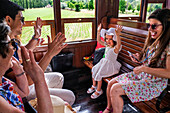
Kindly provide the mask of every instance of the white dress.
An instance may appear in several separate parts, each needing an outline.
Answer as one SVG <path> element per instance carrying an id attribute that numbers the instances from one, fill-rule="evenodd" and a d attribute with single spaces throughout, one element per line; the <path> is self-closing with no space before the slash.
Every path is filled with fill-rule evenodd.
<path id="1" fill-rule="evenodd" d="M 115 46 L 114 48 L 106 47 L 105 52 L 105 58 L 102 58 L 94 67 L 93 65 L 92 72 L 92 79 L 93 77 L 95 81 L 101 81 L 103 77 L 108 77 L 113 75 L 119 73 L 119 72 L 121 65 L 117 60 L 118 53 L 117 55 L 114 51 Z M 121 50 L 120 48 L 119 52 Z"/>

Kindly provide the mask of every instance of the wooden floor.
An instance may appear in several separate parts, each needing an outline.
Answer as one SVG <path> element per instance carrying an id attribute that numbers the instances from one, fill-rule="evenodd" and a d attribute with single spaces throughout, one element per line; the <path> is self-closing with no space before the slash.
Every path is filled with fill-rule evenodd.
<path id="1" fill-rule="evenodd" d="M 87 94 L 86 92 L 88 88 L 89 86 L 90 88 L 90 84 L 83 83 L 83 84 L 78 85 L 80 86 L 75 87 L 74 93 L 76 94 L 76 100 L 73 106 L 73 107 L 80 106 L 81 106 L 81 108 L 79 112 L 77 113 L 97 113 L 102 110 L 104 110 L 107 104 L 105 92 L 103 92 L 105 93 L 98 98 L 96 99 L 95 100 L 90 98 L 90 94 Z M 128 101 L 125 99 L 124 98 L 125 103 L 123 113 L 140 113 L 142 112 L 138 112 L 140 111 L 132 105 L 130 105 Z"/>
<path id="2" fill-rule="evenodd" d="M 80 106 L 82 107 L 78 113 L 97 113 L 102 110 L 104 110 L 107 104 L 106 94 L 105 89 L 106 91 L 106 83 L 103 83 L 102 90 L 103 88 L 104 93 L 98 98 L 94 100 L 90 98 L 90 94 L 88 94 L 86 93 L 87 89 L 91 86 L 91 78 L 90 71 L 88 69 L 84 69 L 80 70 L 73 70 L 66 72 L 63 73 L 64 77 L 65 77 L 65 81 L 64 88 L 71 89 L 74 93 L 76 96 L 76 100 L 73 106 L 73 107 Z M 124 99 L 125 104 L 123 109 L 123 113 L 142 113 L 137 108 L 130 104 L 129 105 L 129 100 L 123 97 Z"/>

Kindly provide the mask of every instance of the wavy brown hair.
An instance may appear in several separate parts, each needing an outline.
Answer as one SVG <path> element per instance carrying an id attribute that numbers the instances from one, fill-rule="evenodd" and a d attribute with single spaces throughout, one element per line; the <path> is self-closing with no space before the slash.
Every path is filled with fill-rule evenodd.
<path id="1" fill-rule="evenodd" d="M 170 10 L 168 9 L 158 9 L 154 11 L 148 18 L 148 19 L 152 19 L 151 18 L 159 20 L 162 23 L 163 27 L 162 34 L 156 39 L 151 38 L 150 32 L 148 32 L 148 36 L 146 40 L 142 51 L 140 55 L 141 60 L 143 56 L 143 60 L 144 59 L 146 52 L 149 46 L 151 47 L 155 47 L 159 41 L 159 44 L 157 49 L 156 49 L 154 57 L 151 59 L 151 63 L 150 63 L 149 67 L 157 67 L 157 61 L 160 59 L 161 55 L 165 49 L 168 44 L 169 44 L 170 38 Z M 163 61 L 165 65 L 165 63 L 167 61 Z M 163 67 L 162 65 L 161 67 Z"/>
<path id="2" fill-rule="evenodd" d="M 6 57 L 9 52 L 9 44 L 5 44 L 1 42 L 3 41 L 7 41 L 7 36 L 10 31 L 10 27 L 5 23 L 0 23 L 0 54 L 3 58 L 7 58 Z"/>

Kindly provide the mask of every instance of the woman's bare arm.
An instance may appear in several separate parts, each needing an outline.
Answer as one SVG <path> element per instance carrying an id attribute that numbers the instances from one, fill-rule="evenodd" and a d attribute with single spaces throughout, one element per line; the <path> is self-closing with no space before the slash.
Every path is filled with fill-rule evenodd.
<path id="1" fill-rule="evenodd" d="M 25 112 L 9 104 L 4 98 L 0 96 L 0 113 L 25 113 Z"/>
<path id="2" fill-rule="evenodd" d="M 152 75 L 159 77 L 166 78 L 170 79 L 170 54 L 168 57 L 167 55 L 166 64 L 166 68 L 154 68 L 143 66 L 139 66 L 134 68 L 134 73 L 137 74 L 142 73 L 140 72 L 145 72 Z"/>
<path id="3" fill-rule="evenodd" d="M 38 103 L 38 112 L 41 113 L 53 113 L 53 109 L 51 100 L 49 91 L 47 85 L 45 81 L 44 73 L 42 69 L 40 67 L 35 61 L 34 56 L 32 52 L 32 51 L 29 50 L 29 53 L 28 53 L 26 48 L 25 47 L 21 47 L 22 56 L 24 69 L 26 73 L 30 76 L 34 83 L 35 87 L 36 94 Z M 29 60 L 26 59 L 31 59 Z"/>

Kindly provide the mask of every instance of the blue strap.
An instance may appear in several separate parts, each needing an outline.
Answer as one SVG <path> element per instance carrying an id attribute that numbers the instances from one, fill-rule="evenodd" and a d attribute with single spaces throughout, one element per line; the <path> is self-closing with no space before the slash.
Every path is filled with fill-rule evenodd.
<path id="1" fill-rule="evenodd" d="M 17 59 L 19 60 L 19 57 L 17 52 L 18 50 L 18 44 L 19 43 L 15 42 L 16 47 L 16 51 L 15 51 L 13 56 Z"/>

